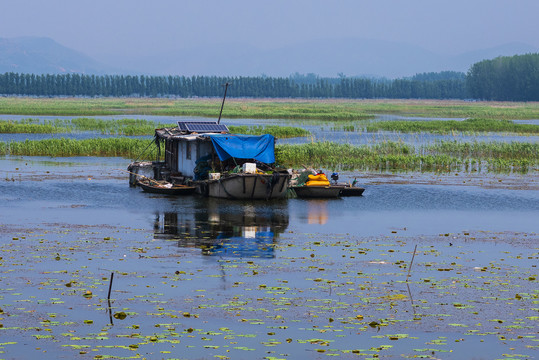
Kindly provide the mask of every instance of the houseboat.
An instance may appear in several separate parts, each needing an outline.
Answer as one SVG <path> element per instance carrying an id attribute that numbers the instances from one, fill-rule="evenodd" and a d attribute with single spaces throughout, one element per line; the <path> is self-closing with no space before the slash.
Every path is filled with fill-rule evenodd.
<path id="1" fill-rule="evenodd" d="M 209 197 L 233 199 L 269 199 L 284 198 L 287 192 L 290 176 L 287 170 L 274 167 L 275 159 L 275 138 L 268 134 L 259 136 L 235 134 L 231 134 L 227 126 L 216 121 L 190 121 L 179 121 L 176 127 L 156 129 L 154 140 L 159 152 L 157 159 L 161 159 L 160 149 L 164 148 L 164 161 L 146 162 L 136 162 L 129 165 L 130 184 L 135 185 L 141 175 L 173 184 L 195 186 L 198 193 Z"/>

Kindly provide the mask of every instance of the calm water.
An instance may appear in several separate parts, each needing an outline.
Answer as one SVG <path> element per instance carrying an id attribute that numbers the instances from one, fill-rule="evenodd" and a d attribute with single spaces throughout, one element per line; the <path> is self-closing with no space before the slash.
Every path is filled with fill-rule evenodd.
<path id="1" fill-rule="evenodd" d="M 391 228 L 407 228 L 408 234 L 436 234 L 453 230 L 479 230 L 532 232 L 537 230 L 537 216 L 539 209 L 539 192 L 532 190 L 496 189 L 454 185 L 388 184 L 368 185 L 377 181 L 376 177 L 362 180 L 361 174 L 346 174 L 341 174 L 341 179 L 346 182 L 355 177 L 369 188 L 362 197 L 349 197 L 336 200 L 315 200 L 291 199 L 282 203 L 256 203 L 250 206 L 233 202 L 209 204 L 216 207 L 216 214 L 240 213 L 244 207 L 278 212 L 290 222 L 306 231 L 313 219 L 324 218 L 324 225 L 316 230 L 331 233 L 349 232 L 348 227 L 357 228 L 365 235 L 385 234 Z M 28 204 L 43 203 L 53 210 L 49 216 L 60 213 L 97 212 L 93 217 L 84 218 L 91 224 L 97 224 L 106 219 L 117 219 L 119 225 L 128 218 L 135 223 L 146 222 L 157 212 L 177 212 L 184 215 L 199 211 L 207 213 L 209 208 L 208 199 L 200 197 L 188 197 L 172 198 L 149 195 L 127 186 L 126 160 L 118 158 L 71 158 L 9 157 L 1 160 L 0 188 L 3 198 L 2 207 L 12 209 L 3 216 L 4 222 L 14 216 L 13 223 L 20 216 L 24 216 L 24 222 L 42 223 L 42 209 Z M 84 205 L 76 211 L 68 207 L 79 204 Z"/>

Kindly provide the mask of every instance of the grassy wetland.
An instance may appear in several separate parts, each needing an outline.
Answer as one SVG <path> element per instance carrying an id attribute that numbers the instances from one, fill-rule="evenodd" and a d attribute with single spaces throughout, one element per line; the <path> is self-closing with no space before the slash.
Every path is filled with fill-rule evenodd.
<path id="1" fill-rule="evenodd" d="M 365 130 L 369 132 L 375 132 L 380 130 L 407 133 L 413 133 L 424 132 L 440 134 L 448 134 L 456 132 L 471 133 L 491 132 L 525 134 L 539 134 L 539 126 L 532 124 L 520 124 L 510 120 L 482 119 L 467 119 L 462 121 L 448 120 L 416 121 L 382 121 L 369 123 L 365 126 Z"/>
<path id="2" fill-rule="evenodd" d="M 457 171 L 527 172 L 539 167 L 539 144 L 521 143 L 462 143 L 445 141 L 417 147 L 389 141 L 372 145 L 355 146 L 328 142 L 319 142 L 296 145 L 284 144 L 276 146 L 276 160 L 281 166 L 301 168 L 303 164 L 329 169 L 333 171 L 442 171 L 446 172 Z M 141 160 L 156 160 L 158 151 L 147 139 L 115 138 L 102 138 L 78 140 L 74 139 L 60 138 L 61 139 L 28 140 L 21 142 L 0 142 L 0 153 L 16 156 L 39 156 L 62 157 L 87 156 L 137 158 Z"/>
<path id="3" fill-rule="evenodd" d="M 141 119 L 116 119 L 108 120 L 93 118 L 75 118 L 66 120 L 62 119 L 46 120 L 42 121 L 31 118 L 27 118 L 18 121 L 8 120 L 0 120 L 0 133 L 8 134 L 11 133 L 46 134 L 66 134 L 78 132 L 95 132 L 100 134 L 130 136 L 151 136 L 156 128 L 172 127 L 171 123 L 165 124 L 160 124 L 153 121 Z M 251 126 L 245 125 L 235 126 L 233 125 L 229 126 L 230 132 L 254 135 L 259 135 L 269 133 L 276 137 L 282 138 L 307 136 L 311 134 L 306 130 L 301 128 L 289 126 Z"/>
<path id="4" fill-rule="evenodd" d="M 183 104 L 197 115 L 215 118 L 219 108 L 219 100 L 125 99 L 45 99 L 0 98 L 0 127 L 4 141 L 0 141 L 0 289 L 0 358 L 84 359 L 326 359 L 330 356 L 342 359 L 534 359 L 539 348 L 539 290 L 537 217 L 539 213 L 539 149 L 533 120 L 525 125 L 512 120 L 539 119 L 536 103 L 484 103 L 413 101 L 344 101 L 232 100 L 224 105 L 239 117 L 230 130 L 249 133 L 272 132 L 278 137 L 302 137 L 302 143 L 278 143 L 275 153 L 280 164 L 300 168 L 304 165 L 340 172 L 342 182 L 356 178 L 367 189 L 362 197 L 247 203 L 192 196 L 175 197 L 147 194 L 128 186 L 126 168 L 131 158 L 155 159 L 157 155 L 151 139 L 154 128 L 167 124 L 137 118 L 137 114 L 175 113 Z M 429 139 L 421 143 L 382 139 L 363 144 L 318 140 L 301 124 L 310 120 L 308 129 L 318 126 L 354 126 L 347 131 L 362 134 L 365 124 L 393 123 L 394 128 L 370 130 L 374 132 L 408 133 L 397 120 L 374 121 L 377 114 L 422 117 L 440 127 L 411 130 Z M 246 110 L 263 118 L 291 119 L 278 129 L 261 121 L 249 123 Z M 485 119 L 479 122 L 445 120 L 445 117 Z M 459 123 L 474 123 L 475 129 L 454 129 Z M 489 133 L 469 140 L 460 133 Z M 131 119 L 99 119 L 117 113 Z M 68 137 L 79 133 L 90 133 L 90 138 Z M 330 139 L 338 132 L 324 130 Z M 526 125 L 495 130 L 500 126 Z"/>
<path id="5" fill-rule="evenodd" d="M 539 135 L 539 125 L 515 123 L 515 119 L 539 119 L 539 103 L 493 103 L 450 101 L 363 101 L 337 100 L 318 101 L 308 100 L 256 100 L 232 99 L 226 102 L 226 116 L 233 118 L 278 118 L 289 119 L 293 125 L 295 121 L 316 121 L 313 123 L 333 123 L 333 129 L 342 129 L 346 131 L 374 133 L 384 131 L 399 133 L 465 134 L 494 133 L 524 135 Z M 68 134 L 76 132 L 93 132 L 120 137 L 116 139 L 90 139 L 78 140 L 54 139 L 25 141 L 24 143 L 6 141 L 0 142 L 0 154 L 46 156 L 119 156 L 135 158 L 148 146 L 139 139 L 125 139 L 126 136 L 151 136 L 156 127 L 171 126 L 144 119 L 128 118 L 107 120 L 82 116 L 138 113 L 142 114 L 212 116 L 219 112 L 219 103 L 213 99 L 43 99 L 20 98 L 1 98 L 0 111 L 6 114 L 26 113 L 28 118 L 17 120 L 0 120 L 0 133 L 39 134 Z M 284 166 L 297 167 L 303 164 L 335 170 L 364 171 L 372 170 L 397 171 L 513 171 L 524 172 L 536 169 L 539 161 L 536 143 L 508 144 L 497 141 L 454 142 L 446 140 L 438 141 L 432 144 L 410 145 L 388 140 L 367 145 L 353 146 L 313 140 L 309 143 L 294 145 L 282 144 L 277 147 L 277 161 Z M 230 125 L 231 132 L 251 134 L 270 133 L 278 138 L 305 137 L 311 133 L 300 126 L 252 125 Z M 452 120 L 409 121 L 403 120 L 379 121 L 368 120 L 381 113 L 405 116 L 428 117 L 460 116 L 473 118 L 458 121 Z M 41 121 L 32 119 L 31 115 L 82 115 L 67 119 L 49 119 Z M 148 159 L 155 159 L 155 149 L 144 154 Z"/>
<path id="6" fill-rule="evenodd" d="M 522 119 L 539 119 L 539 103 L 533 102 L 522 103 L 508 102 L 470 102 L 462 101 L 408 100 L 299 100 L 275 99 L 267 100 L 235 99 L 227 99 L 224 115 L 229 118 L 306 119 L 335 120 L 355 120 L 372 118 L 375 114 L 390 114 L 406 116 L 444 118 Z M 130 114 L 176 116 L 197 116 L 218 117 L 220 106 L 218 99 L 183 99 L 111 98 L 90 99 L 84 98 L 10 98 L 0 98 L 0 114 L 89 116 L 94 115 L 123 115 Z"/>

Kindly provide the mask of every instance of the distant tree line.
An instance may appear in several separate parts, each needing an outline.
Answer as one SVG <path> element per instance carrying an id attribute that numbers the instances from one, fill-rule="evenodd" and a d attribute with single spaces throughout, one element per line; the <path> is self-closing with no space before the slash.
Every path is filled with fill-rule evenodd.
<path id="1" fill-rule="evenodd" d="M 470 96 L 477 99 L 505 101 L 539 101 L 539 54 L 527 54 L 525 55 L 517 55 L 510 57 L 499 57 L 492 60 L 485 60 L 474 64 L 470 69 L 467 75 L 467 86 Z"/>
<path id="2" fill-rule="evenodd" d="M 266 76 L 252 77 L 182 76 L 109 75 L 53 74 L 42 75 L 11 73 L 0 74 L 0 95 L 42 96 L 138 97 L 222 97 L 224 82 L 232 83 L 228 95 L 232 97 L 273 98 L 384 98 L 461 99 L 470 98 L 492 100 L 526 101 L 539 100 L 539 53 L 521 56 L 505 57 L 482 61 L 473 65 L 467 75 L 463 73 L 450 71 L 418 74 L 412 77 L 392 80 L 348 77 L 341 74 L 336 78 L 323 78 L 313 74 L 301 75 L 297 73 L 288 77 L 270 77 Z"/>
<path id="3" fill-rule="evenodd" d="M 256 77 L 178 76 L 153 76 L 107 75 L 103 76 L 75 74 L 45 75 L 6 73 L 0 75 L 0 95 L 56 96 L 123 97 L 133 96 L 148 97 L 205 97 L 222 96 L 223 90 L 222 85 L 226 82 L 232 83 L 228 93 L 230 97 L 277 98 L 420 98 L 443 99 L 465 97 L 466 86 L 463 78 L 431 80 L 402 79 L 396 80 L 356 78 L 347 77 L 335 78 L 321 78 L 316 76 L 308 81 L 297 81 L 292 77 Z"/>

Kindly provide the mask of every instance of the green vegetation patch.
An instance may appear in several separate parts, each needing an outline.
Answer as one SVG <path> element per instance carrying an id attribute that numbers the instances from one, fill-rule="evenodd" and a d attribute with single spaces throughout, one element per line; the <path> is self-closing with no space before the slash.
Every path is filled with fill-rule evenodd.
<path id="1" fill-rule="evenodd" d="M 245 134 L 250 135 L 255 135 L 270 134 L 278 138 L 284 138 L 303 137 L 308 136 L 311 134 L 309 131 L 302 128 L 296 127 L 282 126 L 273 125 L 269 126 L 228 126 L 231 133 Z"/>
<path id="2" fill-rule="evenodd" d="M 122 119 L 108 120 L 92 118 L 87 118 L 59 119 L 41 121 L 37 119 L 28 118 L 17 121 L 0 121 L 0 133 L 42 133 L 40 134 L 55 133 L 94 132 L 109 135 L 115 135 L 136 136 L 153 135 L 155 128 L 173 126 L 173 124 L 157 124 L 153 121 L 138 119 Z"/>
<path id="3" fill-rule="evenodd" d="M 321 142 L 296 145 L 283 144 L 276 147 L 276 156 L 280 164 L 292 167 L 300 167 L 304 164 L 338 170 L 400 170 L 423 171 L 448 171 L 459 170 L 470 171 L 486 169 L 497 172 L 504 172 L 513 170 L 528 171 L 530 166 L 537 166 L 539 162 L 539 144 L 533 143 L 519 143 L 485 142 L 463 143 L 444 141 L 435 144 L 416 147 L 405 144 L 388 141 L 371 145 L 354 146 L 347 144 L 340 144 L 329 142 Z"/>
<path id="4" fill-rule="evenodd" d="M 387 141 L 375 144 L 355 146 L 328 142 L 316 142 L 296 145 L 284 144 L 276 145 L 276 162 L 282 166 L 299 168 L 305 165 L 338 170 L 441 171 L 479 171 L 486 170 L 496 172 L 518 171 L 525 172 L 539 165 L 539 144 L 515 142 L 508 143 L 498 142 L 485 142 L 463 143 L 455 141 L 444 141 L 416 147 L 402 143 Z M 122 157 L 143 160 L 155 160 L 157 156 L 157 149 L 148 139 L 116 138 L 102 138 L 79 140 L 61 138 L 18 142 L 0 142 L 0 154 L 13 155 L 65 157 L 84 156 Z"/>
<path id="5" fill-rule="evenodd" d="M 4 121 L 0 120 L 0 133 L 23 133 L 42 134 L 57 133 L 90 132 L 97 132 L 101 134 L 112 135 L 137 136 L 149 136 L 153 135 L 156 128 L 171 127 L 175 125 L 171 123 L 167 124 L 158 124 L 152 121 L 140 119 L 119 119 L 109 120 L 90 118 L 76 118 L 68 120 L 60 119 L 40 121 L 36 119 L 29 118 L 17 121 Z M 270 134 L 278 138 L 284 138 L 308 136 L 310 132 L 304 129 L 297 127 L 270 125 L 268 126 L 229 126 L 230 132 L 253 135 Z"/>
<path id="6" fill-rule="evenodd" d="M 230 98 L 226 100 L 223 117 L 230 118 L 287 119 L 353 120 L 371 119 L 377 114 L 392 114 L 406 116 L 457 118 L 506 119 L 539 119 L 539 102 L 471 102 L 459 100 L 369 100 L 335 99 L 328 100 L 280 99 L 263 100 Z M 30 98 L 6 97 L 0 99 L 0 114 L 37 115 L 96 116 L 103 115 L 129 115 L 200 116 L 218 118 L 221 102 L 218 98 L 195 98 L 177 99 L 155 98 Z"/>
<path id="7" fill-rule="evenodd" d="M 149 140 L 141 139 L 119 138 L 109 138 L 105 139 L 101 138 L 79 140 L 62 138 L 60 139 L 30 140 L 26 140 L 22 142 L 0 142 L 0 153 L 12 155 L 64 157 L 85 156 L 117 157 L 136 158 L 148 148 Z M 147 152 L 146 159 L 155 159 L 157 154 L 157 150 L 155 146 L 150 146 Z"/>
<path id="8" fill-rule="evenodd" d="M 450 120 L 416 121 L 382 121 L 369 123 L 365 128 L 369 132 L 373 132 L 381 130 L 407 133 L 426 132 L 441 134 L 446 134 L 454 132 L 464 132 L 468 133 L 479 132 L 501 132 L 525 134 L 539 134 L 539 125 L 531 124 L 519 124 L 509 120 L 481 119 L 467 119 L 462 121 Z"/>

